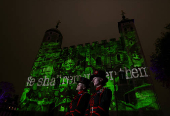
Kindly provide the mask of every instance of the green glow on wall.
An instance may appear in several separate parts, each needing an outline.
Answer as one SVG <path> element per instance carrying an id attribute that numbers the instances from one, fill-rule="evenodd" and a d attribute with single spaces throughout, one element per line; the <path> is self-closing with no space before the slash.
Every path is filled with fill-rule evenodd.
<path id="1" fill-rule="evenodd" d="M 60 110 L 58 110 L 64 112 L 65 109 L 66 108 L 61 106 Z"/>
<path id="2" fill-rule="evenodd" d="M 151 84 L 144 83 L 143 85 L 137 87 L 133 87 L 135 88 L 125 93 L 124 95 L 128 93 L 137 89 L 138 88 L 147 87 L 145 86 L 150 86 Z"/>
<path id="3" fill-rule="evenodd" d="M 148 106 L 148 108 L 150 108 L 158 110 L 159 108 L 157 104 L 155 103 L 156 101 L 154 93 L 150 90 L 145 90 L 139 93 L 139 92 L 134 93 L 136 94 L 137 101 L 138 99 L 138 104 L 135 106 L 138 108 L 140 108 Z"/>
<path id="4" fill-rule="evenodd" d="M 67 76 L 72 76 L 79 75 L 83 77 L 89 78 L 91 76 L 86 74 L 92 74 L 93 69 L 105 69 L 105 70 L 109 69 L 110 71 L 117 71 L 117 75 L 120 68 L 126 67 L 130 69 L 133 67 L 144 67 L 144 60 L 140 53 L 140 48 L 134 46 L 138 46 L 135 37 L 135 31 L 127 33 L 127 38 L 124 38 L 125 46 L 126 50 L 123 50 L 122 44 L 120 41 L 116 41 L 116 39 L 112 39 L 108 42 L 102 41 L 100 45 L 95 41 L 92 45 L 86 44 L 85 46 L 79 45 L 76 47 L 65 48 L 62 50 L 55 47 L 59 44 L 58 43 L 52 42 L 44 42 L 41 47 L 38 54 L 30 75 L 31 76 L 37 79 L 41 78 L 45 79 L 45 76 L 50 79 L 55 78 L 60 78 L 56 75 L 61 75 L 60 83 L 59 88 L 55 90 L 53 86 L 30 86 L 25 88 L 20 100 L 21 107 L 20 108 L 21 111 L 41 111 L 48 112 L 48 105 L 55 102 L 55 107 L 58 107 L 59 111 L 65 112 L 68 105 L 76 94 L 75 87 L 76 89 L 76 84 L 69 80 L 64 77 Z M 141 108 L 146 108 L 146 110 L 154 109 L 158 110 L 159 108 L 156 102 L 156 98 L 154 94 L 150 89 L 146 90 L 144 89 L 141 93 L 141 89 L 151 86 L 152 85 L 144 81 L 147 79 L 138 77 L 136 80 L 137 86 L 133 88 L 133 83 L 127 82 L 123 84 L 120 80 L 119 76 L 114 74 L 114 72 L 112 74 L 113 80 L 109 80 L 106 85 L 112 92 L 112 99 L 111 104 L 109 110 L 112 111 L 135 111 Z M 127 94 L 134 97 L 132 100 L 130 96 L 128 104 L 124 97 Z M 111 79 L 110 73 L 108 78 Z M 121 55 L 119 60 L 118 55 Z M 88 91 L 90 94 L 91 92 L 89 89 Z M 118 95 L 114 93 L 119 93 L 119 97 Z M 124 87 L 122 86 L 127 85 Z M 99 61 L 96 60 L 99 59 Z M 127 75 L 130 76 L 130 74 Z"/>

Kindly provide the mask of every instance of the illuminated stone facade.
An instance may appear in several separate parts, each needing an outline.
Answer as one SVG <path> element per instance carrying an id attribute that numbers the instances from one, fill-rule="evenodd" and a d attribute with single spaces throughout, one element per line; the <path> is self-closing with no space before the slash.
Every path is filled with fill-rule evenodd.
<path id="1" fill-rule="evenodd" d="M 87 43 L 83 47 L 83 45 L 72 46 L 68 48 L 66 47 L 62 49 L 61 48 L 62 41 L 63 37 L 60 31 L 56 28 L 50 29 L 46 31 L 39 51 L 36 59 L 32 68 L 30 75 L 35 82 L 33 86 L 26 86 L 20 101 L 21 101 L 21 111 L 42 111 L 47 112 L 50 110 L 55 112 L 53 113 L 61 115 L 65 113 L 70 102 L 72 98 L 77 92 L 75 91 L 76 85 L 76 81 L 80 76 L 84 77 L 89 78 L 93 71 L 93 69 L 103 69 L 107 71 L 107 76 L 109 80 L 106 86 L 111 89 L 113 94 L 112 101 L 110 108 L 110 116 L 152 116 L 152 115 L 157 116 L 159 115 L 160 108 L 157 102 L 157 99 L 153 90 L 153 85 L 150 79 L 149 72 L 146 67 L 147 67 L 143 52 L 140 43 L 134 23 L 134 19 L 126 19 L 123 14 L 122 20 L 118 22 L 118 26 L 119 32 L 121 36 L 118 41 L 114 38 L 109 41 L 103 40 L 99 43 L 99 42 Z M 119 73 L 120 69 L 125 71 L 126 78 L 119 78 Z M 55 84 L 53 78 L 56 79 L 56 78 L 60 79 L 60 84 L 61 85 L 57 86 L 57 80 Z M 89 91 L 89 93 L 95 92 L 93 86 Z M 55 103 L 55 109 L 50 108 L 52 103 Z M 49 86 L 54 85 L 56 86 Z"/>

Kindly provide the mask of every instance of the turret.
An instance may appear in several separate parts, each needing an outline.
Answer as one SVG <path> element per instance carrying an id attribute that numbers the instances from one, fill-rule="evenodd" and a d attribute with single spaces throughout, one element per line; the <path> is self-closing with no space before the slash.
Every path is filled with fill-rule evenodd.
<path id="1" fill-rule="evenodd" d="M 62 41 L 63 37 L 61 33 L 58 29 L 58 26 L 60 22 L 61 24 L 60 19 L 57 23 L 56 28 L 52 28 L 46 31 L 43 39 L 43 42 L 55 42 L 59 44 L 57 44 L 59 49 L 60 47 L 61 49 Z"/>

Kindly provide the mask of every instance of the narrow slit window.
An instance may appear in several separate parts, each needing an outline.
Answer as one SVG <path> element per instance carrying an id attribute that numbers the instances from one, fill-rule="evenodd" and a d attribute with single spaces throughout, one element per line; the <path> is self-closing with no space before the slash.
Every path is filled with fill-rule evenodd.
<path id="1" fill-rule="evenodd" d="M 120 61 L 121 59 L 120 58 L 120 54 L 117 55 L 117 60 Z"/>
<path id="2" fill-rule="evenodd" d="M 97 57 L 96 61 L 96 65 L 101 65 L 101 58 L 99 57 Z"/>

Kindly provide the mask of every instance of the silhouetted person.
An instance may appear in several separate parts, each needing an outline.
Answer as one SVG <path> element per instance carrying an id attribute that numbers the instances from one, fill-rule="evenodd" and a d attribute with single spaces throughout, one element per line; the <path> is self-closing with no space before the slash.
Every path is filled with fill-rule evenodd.
<path id="1" fill-rule="evenodd" d="M 87 108 L 86 111 L 85 115 L 88 116 L 109 116 L 109 109 L 111 101 L 112 95 L 112 91 L 109 89 L 105 87 L 103 87 L 108 81 L 107 77 L 106 79 L 106 75 L 105 71 L 100 70 L 96 70 L 92 73 L 94 74 L 90 77 L 90 79 L 94 84 L 94 85 L 96 88 L 96 92 L 92 94 Z"/>
<path id="2" fill-rule="evenodd" d="M 78 91 L 78 95 L 74 97 L 70 104 L 70 107 L 69 105 L 68 110 L 66 114 L 64 115 L 67 116 L 84 116 L 85 112 L 86 109 L 90 98 L 90 94 L 88 93 L 87 92 L 88 87 L 89 89 L 90 80 L 86 78 L 82 77 L 81 76 L 79 81 L 77 81 L 78 84 L 76 90 Z"/>

